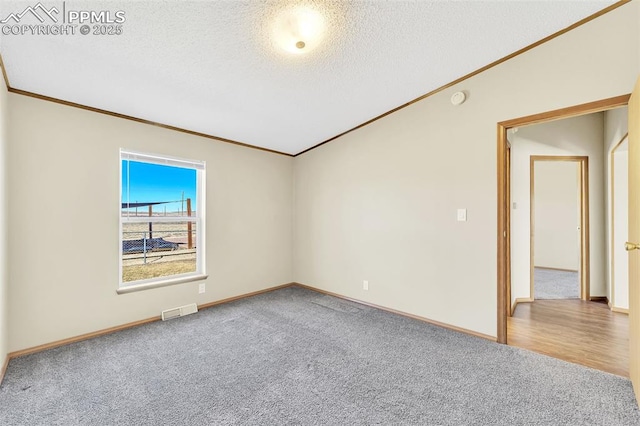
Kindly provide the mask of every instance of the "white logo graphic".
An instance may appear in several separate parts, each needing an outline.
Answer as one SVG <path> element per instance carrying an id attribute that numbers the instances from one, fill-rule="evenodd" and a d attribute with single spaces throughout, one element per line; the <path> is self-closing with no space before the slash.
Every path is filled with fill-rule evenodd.
<path id="1" fill-rule="evenodd" d="M 37 12 L 39 11 L 51 19 L 54 23 L 58 22 L 57 18 L 52 14 L 58 14 L 59 10 L 55 7 L 48 9 L 40 3 L 38 3 L 34 6 L 29 6 L 22 12 L 17 14 L 11 13 L 4 19 L 0 21 L 1 24 L 4 24 L 12 20 L 16 21 L 14 22 L 19 24 L 23 17 L 29 13 L 36 17 L 41 23 L 45 23 L 45 19 Z"/>
<path id="2" fill-rule="evenodd" d="M 0 33 L 4 36 L 28 35 L 33 36 L 65 35 L 72 36 L 78 34 L 84 36 L 90 35 L 103 36 L 123 35 L 123 24 L 126 20 L 125 11 L 121 10 L 71 10 L 66 7 L 66 1 L 58 2 L 58 6 L 49 8 L 39 2 L 33 6 L 29 6 L 19 13 L 11 13 L 0 21 Z"/>

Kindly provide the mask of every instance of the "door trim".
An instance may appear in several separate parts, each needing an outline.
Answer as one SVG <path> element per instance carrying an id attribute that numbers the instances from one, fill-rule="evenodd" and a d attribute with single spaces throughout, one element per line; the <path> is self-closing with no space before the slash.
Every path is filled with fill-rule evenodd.
<path id="1" fill-rule="evenodd" d="M 534 169 L 535 162 L 578 162 L 579 186 L 579 198 L 578 202 L 580 211 L 580 253 L 579 270 L 580 292 L 580 299 L 586 301 L 590 300 L 590 247 L 589 243 L 590 239 L 589 218 L 589 187 L 588 156 L 554 156 L 532 155 L 530 158 L 530 299 L 534 301 L 534 255 L 535 205 L 534 178 L 535 174 Z"/>
<path id="2" fill-rule="evenodd" d="M 515 127 L 540 123 L 587 114 L 604 111 L 627 105 L 631 95 L 627 94 L 611 98 L 527 116 L 504 121 L 497 123 L 497 255 L 497 342 L 507 344 L 507 312 L 508 307 L 507 298 L 507 283 L 511 268 L 510 259 L 507 254 L 508 246 L 507 241 L 510 237 L 510 219 L 508 213 L 509 206 L 508 202 L 507 189 L 510 184 L 510 177 L 507 172 L 507 130 Z"/>

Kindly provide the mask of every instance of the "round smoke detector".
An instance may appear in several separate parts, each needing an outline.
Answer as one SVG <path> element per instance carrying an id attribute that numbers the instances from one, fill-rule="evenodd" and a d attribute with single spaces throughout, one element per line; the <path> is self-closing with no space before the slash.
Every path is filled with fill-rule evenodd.
<path id="1" fill-rule="evenodd" d="M 460 91 L 455 93 L 451 96 L 451 103 L 454 105 L 460 105 L 465 102 L 466 98 L 466 96 L 464 92 Z"/>

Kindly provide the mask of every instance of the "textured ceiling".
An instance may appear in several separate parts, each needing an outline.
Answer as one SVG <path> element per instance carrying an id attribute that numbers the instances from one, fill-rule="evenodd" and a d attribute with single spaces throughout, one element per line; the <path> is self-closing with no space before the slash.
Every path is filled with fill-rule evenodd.
<path id="1" fill-rule="evenodd" d="M 43 6 L 67 11 L 125 11 L 122 35 L 82 35 L 77 31 L 75 35 L 0 35 L 0 48 L 11 87 L 114 112 L 292 154 L 300 152 L 533 43 L 604 8 L 615 1 L 566 0 L 526 1 L 305 1 L 79 1 L 42 1 Z M 303 3 L 321 12 L 327 24 L 324 40 L 314 49 L 300 56 L 282 52 L 272 38 L 272 26 L 286 9 Z M 0 1 L 0 21 L 38 1 Z M 19 25 L 40 23 L 29 13 L 22 17 Z M 14 18 L 6 25 L 16 25 Z"/>

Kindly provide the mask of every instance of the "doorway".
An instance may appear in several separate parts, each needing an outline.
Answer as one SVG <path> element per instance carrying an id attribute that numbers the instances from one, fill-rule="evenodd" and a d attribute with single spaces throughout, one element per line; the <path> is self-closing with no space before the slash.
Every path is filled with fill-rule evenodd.
<path id="1" fill-rule="evenodd" d="M 511 186 L 510 177 L 507 171 L 507 156 L 508 142 L 507 131 L 518 127 L 541 123 L 603 111 L 625 106 L 629 103 L 630 95 L 624 95 L 572 107 L 523 117 L 498 123 L 497 154 L 497 191 L 498 195 L 497 214 L 497 342 L 507 344 L 507 319 L 512 308 L 511 303 L 511 298 L 507 298 L 511 284 L 511 258 L 507 251 L 511 237 L 511 218 L 509 212 L 511 208 L 511 202 L 507 190 Z M 510 166 L 513 170 L 513 162 Z"/>
<path id="2" fill-rule="evenodd" d="M 589 300 L 590 255 L 589 248 L 589 189 L 588 156 L 530 156 L 530 299 L 536 300 L 580 299 Z"/>

